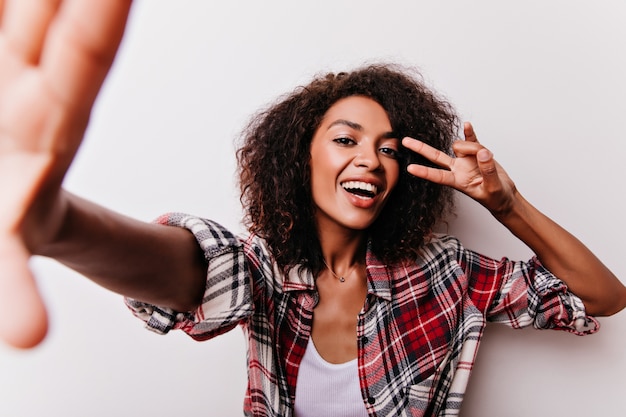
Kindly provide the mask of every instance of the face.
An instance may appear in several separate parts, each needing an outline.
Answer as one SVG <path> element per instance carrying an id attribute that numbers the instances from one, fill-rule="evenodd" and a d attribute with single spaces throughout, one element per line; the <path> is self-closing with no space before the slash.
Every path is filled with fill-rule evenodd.
<path id="1" fill-rule="evenodd" d="M 385 110 L 376 102 L 366 97 L 352 96 L 340 100 L 330 107 L 313 137 L 310 149 L 311 156 L 310 163 L 312 197 L 316 210 L 316 219 L 318 228 L 335 227 L 363 231 L 373 223 L 382 210 L 399 177 L 399 164 L 397 158 L 400 142 L 392 130 L 390 122 Z"/>

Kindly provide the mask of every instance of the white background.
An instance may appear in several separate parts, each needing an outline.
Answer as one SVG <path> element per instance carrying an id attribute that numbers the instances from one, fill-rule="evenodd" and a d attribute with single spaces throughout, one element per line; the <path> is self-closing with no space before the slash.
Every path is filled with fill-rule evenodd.
<path id="1" fill-rule="evenodd" d="M 136 2 L 121 51 L 96 107 L 87 137 L 65 185 L 71 190 L 134 217 L 149 220 L 166 211 L 183 211 L 210 217 L 239 231 L 240 208 L 234 176 L 234 138 L 253 112 L 321 71 L 349 69 L 370 61 L 392 61 L 419 66 L 429 84 L 452 101 L 463 119 L 473 121 L 482 142 L 491 149 L 529 200 L 583 240 L 622 280 L 626 280 L 623 244 L 626 226 L 623 209 L 626 94 L 626 4 L 623 0 L 607 1 L 373 1 L 269 1 L 145 0 Z M 123 305 L 121 297 L 100 288 L 52 261 L 39 259 L 32 261 L 51 314 L 51 330 L 44 344 L 31 351 L 16 351 L 0 345 L 0 416 L 214 416 L 240 416 L 246 377 L 244 340 L 239 328 L 213 341 L 198 343 L 179 333 L 161 337 L 144 330 Z M 489 325 L 465 401 L 463 416 L 623 416 L 626 412 L 626 311 L 601 320 L 602 330 L 593 336 L 579 337 L 562 332 L 516 331 Z M 530 252 L 475 204 L 462 198 L 450 228 L 467 246 L 494 257 L 529 258 Z"/>

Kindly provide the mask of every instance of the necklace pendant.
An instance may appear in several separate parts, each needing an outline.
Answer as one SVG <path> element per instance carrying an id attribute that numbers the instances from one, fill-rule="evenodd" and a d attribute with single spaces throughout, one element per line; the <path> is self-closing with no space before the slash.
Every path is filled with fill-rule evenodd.
<path id="1" fill-rule="evenodd" d="M 339 281 L 343 283 L 344 281 L 345 283 L 345 279 L 342 275 L 339 279 Z"/>

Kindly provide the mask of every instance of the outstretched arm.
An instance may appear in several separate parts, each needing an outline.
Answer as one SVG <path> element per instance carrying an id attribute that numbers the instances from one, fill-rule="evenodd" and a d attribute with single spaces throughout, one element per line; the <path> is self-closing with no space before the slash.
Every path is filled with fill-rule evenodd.
<path id="1" fill-rule="evenodd" d="M 0 338 L 15 346 L 28 347 L 37 344 L 44 336 L 47 328 L 46 313 L 27 262 L 33 253 L 51 256 L 87 275 L 103 286 L 130 296 L 180 309 L 194 305 L 202 293 L 204 263 L 191 234 L 182 230 L 135 221 L 71 195 L 61 189 L 61 184 L 85 133 L 93 104 L 112 63 L 123 34 L 132 0 L 0 0 L 0 193 L 2 200 L 0 207 Z M 178 281 L 171 282 L 174 270 Z"/>
<path id="2" fill-rule="evenodd" d="M 471 124 L 466 123 L 464 127 L 465 141 L 459 141 L 452 145 L 456 158 L 451 157 L 415 139 L 405 138 L 402 143 L 408 148 L 420 154 L 441 167 L 440 169 L 417 165 L 410 165 L 407 170 L 413 175 L 444 185 L 450 186 L 466 194 L 484 206 L 507 228 L 533 250 L 544 265 L 567 284 L 571 291 L 582 299 L 589 315 L 610 315 L 626 308 L 626 288 L 590 250 L 576 238 L 538 210 L 522 197 L 507 174 L 495 160 L 491 152 L 479 143 Z"/>

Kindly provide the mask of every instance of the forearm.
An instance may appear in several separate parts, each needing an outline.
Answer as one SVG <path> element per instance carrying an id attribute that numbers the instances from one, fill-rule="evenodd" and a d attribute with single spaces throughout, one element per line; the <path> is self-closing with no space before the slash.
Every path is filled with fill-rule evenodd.
<path id="1" fill-rule="evenodd" d="M 580 241 L 556 223 L 540 212 L 522 197 L 519 193 L 515 192 L 515 196 L 509 210 L 504 213 L 496 214 L 496 218 L 521 240 L 530 247 L 544 265 L 554 274 L 566 283 L 571 291 L 583 300 L 588 313 L 592 315 L 611 315 L 626 307 L 626 288 L 604 264 Z"/>
<path id="2" fill-rule="evenodd" d="M 63 218 L 53 240 L 35 250 L 37 254 L 53 258 L 84 275 L 100 285 L 120 294 L 143 301 L 173 308 L 179 311 L 187 311 L 199 305 L 204 289 L 206 266 L 202 253 L 193 235 L 184 229 L 142 222 L 122 215 L 68 193 L 62 192 Z"/>

